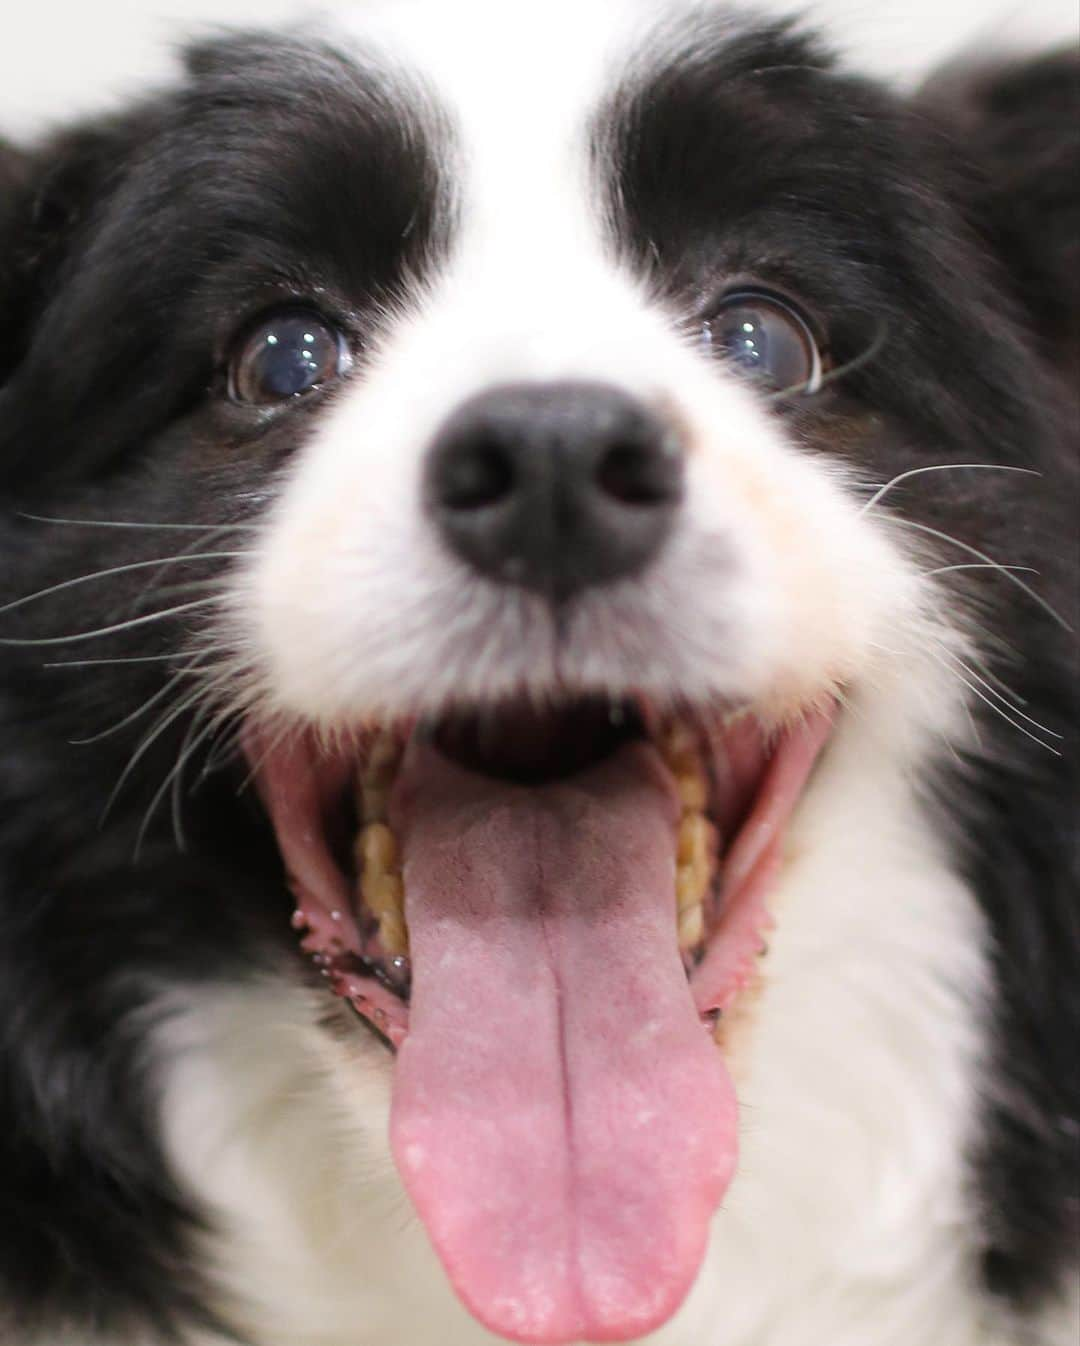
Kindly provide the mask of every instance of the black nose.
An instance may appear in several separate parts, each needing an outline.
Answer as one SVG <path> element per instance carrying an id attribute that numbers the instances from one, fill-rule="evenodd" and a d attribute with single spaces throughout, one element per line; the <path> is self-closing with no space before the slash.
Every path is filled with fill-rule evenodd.
<path id="1" fill-rule="evenodd" d="M 446 541 L 455 553 L 487 577 L 566 599 L 583 588 L 634 575 L 655 557 L 669 533 L 683 493 L 682 453 L 673 429 L 628 395 L 603 384 L 569 382 L 509 385 L 488 391 L 464 404 L 443 427 L 432 448 L 427 466 L 426 501 Z"/>

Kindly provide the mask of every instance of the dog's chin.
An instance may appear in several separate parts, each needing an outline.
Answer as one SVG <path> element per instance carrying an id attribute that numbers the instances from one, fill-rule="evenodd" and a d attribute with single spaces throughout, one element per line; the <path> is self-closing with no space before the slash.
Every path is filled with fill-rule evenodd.
<path id="1" fill-rule="evenodd" d="M 328 984 L 397 1050 L 390 1140 L 399 1171 L 462 1301 L 489 1329 L 519 1341 L 629 1340 L 660 1326 L 681 1303 L 698 1272 L 712 1215 L 733 1175 L 736 1151 L 735 1093 L 715 1037 L 718 1020 L 753 980 L 770 920 L 766 900 L 780 862 L 786 824 L 831 728 L 831 700 L 769 730 L 749 711 L 660 713 L 648 700 L 581 697 L 543 708 L 524 700 L 325 737 L 303 730 L 281 735 L 251 726 L 247 747 L 297 901 L 293 925 Z"/>

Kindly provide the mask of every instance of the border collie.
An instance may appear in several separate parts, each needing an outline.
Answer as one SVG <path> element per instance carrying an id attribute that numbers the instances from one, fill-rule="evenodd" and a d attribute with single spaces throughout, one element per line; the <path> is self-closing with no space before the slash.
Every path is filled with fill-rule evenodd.
<path id="1" fill-rule="evenodd" d="M 184 80 L 124 112 L 0 154 L 0 1176 L 0 1338 L 6 1346 L 451 1346 L 646 1340 L 658 1346 L 1057 1346 L 1075 1340 L 1080 987 L 1070 730 L 1074 675 L 1078 257 L 1077 54 L 947 73 L 906 98 L 847 73 L 804 28 L 702 4 L 583 1 L 567 6 L 372 5 L 296 32 L 225 34 L 188 51 Z"/>

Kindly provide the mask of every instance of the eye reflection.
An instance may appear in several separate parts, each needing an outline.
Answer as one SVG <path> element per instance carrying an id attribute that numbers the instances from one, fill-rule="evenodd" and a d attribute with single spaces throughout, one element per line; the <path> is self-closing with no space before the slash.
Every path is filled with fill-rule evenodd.
<path id="1" fill-rule="evenodd" d="M 235 351 L 230 370 L 230 395 L 237 401 L 263 405 L 284 401 L 336 380 L 347 369 L 349 360 L 347 348 L 341 335 L 316 313 L 287 310 L 265 318 L 247 333 Z"/>
<path id="2" fill-rule="evenodd" d="M 701 340 L 707 350 L 777 390 L 800 389 L 812 394 L 820 388 L 822 369 L 821 352 L 807 322 L 791 307 L 772 296 L 756 291 L 743 291 L 726 296 L 711 316 L 702 323 Z"/>

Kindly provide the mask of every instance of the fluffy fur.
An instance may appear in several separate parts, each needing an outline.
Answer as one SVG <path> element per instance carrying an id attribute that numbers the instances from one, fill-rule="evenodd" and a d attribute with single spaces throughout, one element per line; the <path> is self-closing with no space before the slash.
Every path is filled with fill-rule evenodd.
<path id="1" fill-rule="evenodd" d="M 1080 979 L 1071 756 L 1075 599 L 1078 150 L 1066 108 L 1078 92 L 1075 56 L 945 75 L 907 102 L 837 69 L 812 36 L 710 7 L 595 3 L 560 9 L 470 24 L 424 4 L 376 7 L 320 32 L 232 36 L 192 50 L 179 86 L 118 116 L 0 156 L 0 770 L 0 1165 L 7 1234 L 0 1243 L 0 1335 L 13 1346 L 473 1346 L 489 1338 L 455 1302 L 395 1175 L 385 1140 L 392 1058 L 321 985 L 295 950 L 278 849 L 233 749 L 243 715 L 340 732 L 360 719 L 488 700 L 520 686 L 743 700 L 772 720 L 831 690 L 844 695 L 842 722 L 792 828 L 763 991 L 727 1043 L 739 1083 L 743 1156 L 694 1292 L 655 1346 L 1063 1346 L 1075 1336 Z M 430 438 L 460 402 L 496 382 L 598 378 L 671 407 L 689 437 L 688 504 L 671 544 L 643 578 L 590 592 L 558 623 L 543 601 L 477 581 L 442 551 L 420 509 L 419 475 Z M 802 300 L 827 328 L 834 370 L 816 397 L 767 398 L 699 348 L 697 323 L 713 295 L 752 278 Z M 270 411 L 229 400 L 224 372 L 237 331 L 274 302 L 312 301 L 348 335 L 355 369 L 339 386 Z"/>

